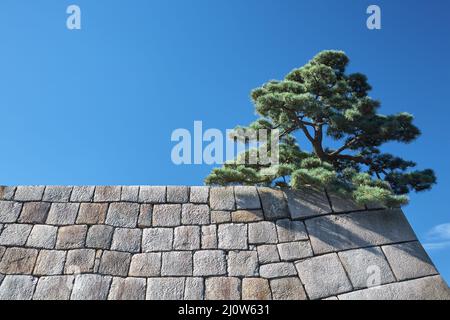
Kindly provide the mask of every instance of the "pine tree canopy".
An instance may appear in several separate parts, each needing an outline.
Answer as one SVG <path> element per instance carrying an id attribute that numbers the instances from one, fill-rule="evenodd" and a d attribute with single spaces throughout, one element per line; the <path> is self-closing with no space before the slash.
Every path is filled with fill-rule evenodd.
<path id="1" fill-rule="evenodd" d="M 251 130 L 267 129 L 270 135 L 276 128 L 279 133 L 279 163 L 275 165 L 261 163 L 253 164 L 243 161 L 251 156 L 259 156 L 259 147 L 247 150 L 232 161 L 225 163 L 223 167 L 214 169 L 205 180 L 206 185 L 262 185 L 298 189 L 307 186 L 334 192 L 352 198 L 359 204 L 383 204 L 387 206 L 399 206 L 408 203 L 408 192 L 429 190 L 437 181 L 432 169 L 414 171 L 415 163 L 381 151 L 381 145 L 390 142 L 410 143 L 419 137 L 420 131 L 413 123 L 413 116 L 407 113 L 384 115 L 377 112 L 381 104 L 367 95 L 371 88 L 365 75 L 360 73 L 345 73 L 350 59 L 342 51 L 323 51 L 302 67 L 292 71 L 281 81 L 271 81 L 252 91 L 251 97 L 259 118 L 247 127 L 236 127 L 234 134 L 235 139 L 241 137 L 247 143 L 251 143 L 245 133 Z M 310 153 L 299 146 L 297 140 L 298 135 L 303 135 L 309 144 Z M 256 135 L 253 142 L 259 142 Z"/>

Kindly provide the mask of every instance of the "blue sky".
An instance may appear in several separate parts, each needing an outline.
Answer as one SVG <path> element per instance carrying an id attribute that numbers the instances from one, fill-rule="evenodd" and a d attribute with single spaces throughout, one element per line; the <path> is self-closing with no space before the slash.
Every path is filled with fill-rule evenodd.
<path id="1" fill-rule="evenodd" d="M 255 119 L 249 91 L 271 79 L 279 79 L 294 68 L 302 65 L 324 48 L 344 50 L 351 59 L 350 70 L 366 73 L 374 89 L 370 95 L 382 101 L 382 113 L 410 112 L 416 116 L 416 123 L 423 131 L 422 137 L 412 145 L 389 145 L 387 150 L 418 162 L 420 168 L 430 167 L 436 170 L 440 182 L 432 191 L 412 196 L 412 202 L 404 210 L 443 276 L 450 280 L 450 236 L 448 200 L 450 185 L 448 161 L 450 143 L 448 93 L 450 81 L 450 18 L 450 3 L 446 0 L 424 1 L 363 1 L 234 0 L 156 1 L 81 0 L 63 1 L 2 0 L 0 4 L 0 125 L 1 131 L 0 184 L 12 185 L 21 184 L 176 184 L 199 185 L 210 170 L 211 166 L 175 166 L 170 160 L 172 131 L 177 128 L 192 129 L 194 120 L 201 120 L 205 128 L 225 129 L 247 124 Z M 382 8 L 382 30 L 372 32 L 365 27 L 366 9 L 372 3 Z M 71 4 L 80 5 L 82 12 L 82 31 L 69 31 L 66 27 L 66 7 Z"/>

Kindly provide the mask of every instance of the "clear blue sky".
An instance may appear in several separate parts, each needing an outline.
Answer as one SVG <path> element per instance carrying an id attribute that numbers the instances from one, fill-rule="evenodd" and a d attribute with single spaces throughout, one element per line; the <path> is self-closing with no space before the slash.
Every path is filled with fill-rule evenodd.
<path id="1" fill-rule="evenodd" d="M 247 124 L 255 118 L 248 91 L 270 79 L 279 79 L 292 69 L 302 65 L 322 49 L 343 49 L 351 59 L 351 70 L 367 74 L 374 88 L 372 96 L 382 101 L 382 113 L 406 111 L 416 115 L 416 123 L 423 131 L 422 137 L 412 145 L 391 145 L 388 149 L 418 162 L 421 168 L 430 167 L 436 170 L 440 183 L 430 192 L 412 196 L 412 203 L 404 209 L 421 240 L 430 244 L 429 253 L 446 279 L 450 281 L 450 226 L 443 225 L 430 234 L 434 226 L 450 223 L 449 200 L 450 191 L 449 153 L 450 141 L 448 96 L 450 81 L 450 4 L 449 0 L 421 1 L 342 0 L 338 1 L 260 0 L 200 0 L 190 1 L 160 0 L 156 1 L 80 0 L 65 1 L 1 0 L 0 5 L 0 123 L 1 133 L 0 184 L 177 184 L 198 185 L 212 168 L 208 166 L 175 166 L 170 159 L 172 131 L 177 128 L 192 128 L 194 120 L 202 120 L 206 128 L 224 129 Z M 376 3 L 382 8 L 382 31 L 370 31 L 365 27 L 366 7 Z M 82 12 L 82 31 L 66 30 L 66 7 L 71 4 L 80 5 Z"/>

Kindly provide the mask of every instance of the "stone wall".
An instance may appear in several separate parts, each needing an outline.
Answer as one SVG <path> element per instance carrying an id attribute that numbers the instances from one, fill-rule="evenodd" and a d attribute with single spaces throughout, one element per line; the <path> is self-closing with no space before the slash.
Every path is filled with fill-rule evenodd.
<path id="1" fill-rule="evenodd" d="M 450 299 L 450 292 L 420 244 L 401 210 L 362 207 L 333 195 L 309 189 L 283 192 L 275 189 L 250 187 L 210 188 L 206 187 L 94 186 L 70 187 L 21 186 L 17 187 L 0 187 L 0 299 L 290 299 Z"/>

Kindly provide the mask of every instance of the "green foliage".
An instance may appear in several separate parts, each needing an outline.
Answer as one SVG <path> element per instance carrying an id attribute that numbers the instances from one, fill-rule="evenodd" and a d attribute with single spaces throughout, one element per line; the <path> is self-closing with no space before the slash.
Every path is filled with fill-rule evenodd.
<path id="1" fill-rule="evenodd" d="M 420 136 L 420 131 L 413 123 L 413 116 L 407 113 L 384 115 L 377 112 L 381 104 L 367 95 L 371 88 L 365 75 L 360 73 L 347 74 L 346 70 L 349 60 L 345 53 L 338 51 L 323 51 L 302 67 L 292 71 L 281 81 L 273 80 L 252 91 L 251 97 L 260 118 L 247 127 L 238 127 L 235 131 L 237 138 L 242 137 L 251 130 L 266 129 L 270 132 L 275 129 L 280 131 L 279 164 L 273 166 L 261 164 L 243 164 L 242 159 L 248 159 L 251 154 L 259 158 L 259 149 L 252 149 L 238 156 L 237 160 L 226 163 L 222 168 L 215 168 L 205 181 L 209 185 L 231 185 L 236 184 L 277 186 L 283 188 L 299 188 L 303 186 L 322 188 L 348 196 L 361 204 L 379 203 L 389 206 L 395 206 L 407 204 L 409 192 L 429 190 L 436 182 L 435 173 L 430 169 L 419 171 L 411 171 L 417 164 L 381 151 L 379 147 L 388 142 L 410 143 Z M 311 153 L 301 150 L 296 141 L 296 133 L 303 134 L 312 147 Z M 326 147 L 324 143 L 332 141 L 341 147 L 337 148 Z M 252 140 L 259 141 L 256 135 Z"/>

